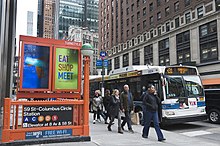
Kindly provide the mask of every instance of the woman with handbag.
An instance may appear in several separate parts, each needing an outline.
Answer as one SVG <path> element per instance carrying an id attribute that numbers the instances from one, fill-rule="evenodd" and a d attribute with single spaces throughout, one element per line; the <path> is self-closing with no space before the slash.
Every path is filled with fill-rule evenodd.
<path id="1" fill-rule="evenodd" d="M 121 127 L 121 116 L 120 105 L 119 90 L 115 89 L 113 92 L 113 93 L 112 97 L 110 101 L 109 108 L 110 121 L 107 128 L 108 128 L 108 131 L 112 131 L 111 126 L 113 123 L 115 118 L 117 117 L 118 119 L 118 133 L 123 134 Z"/>

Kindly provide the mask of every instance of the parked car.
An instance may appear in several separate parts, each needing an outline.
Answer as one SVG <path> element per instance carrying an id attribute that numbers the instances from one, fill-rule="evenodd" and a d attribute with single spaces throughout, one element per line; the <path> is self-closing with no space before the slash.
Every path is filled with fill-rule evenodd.
<path id="1" fill-rule="evenodd" d="M 205 89 L 206 105 L 206 111 L 208 115 L 209 121 L 213 123 L 220 123 L 220 89 Z"/>

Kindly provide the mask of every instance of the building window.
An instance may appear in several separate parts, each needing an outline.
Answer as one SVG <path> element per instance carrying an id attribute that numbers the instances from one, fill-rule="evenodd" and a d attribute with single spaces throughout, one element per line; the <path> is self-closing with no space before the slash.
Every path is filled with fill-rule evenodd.
<path id="1" fill-rule="evenodd" d="M 127 37 L 129 37 L 129 30 L 127 30 Z"/>
<path id="2" fill-rule="evenodd" d="M 126 10 L 126 14 L 129 15 L 129 6 Z"/>
<path id="3" fill-rule="evenodd" d="M 217 39 L 216 41 L 205 43 L 200 45 L 200 54 L 201 62 L 205 62 L 214 61 L 218 60 L 218 44 Z"/>
<path id="4" fill-rule="evenodd" d="M 147 40 L 147 36 L 145 32 L 143 35 L 144 39 L 145 42 Z"/>
<path id="5" fill-rule="evenodd" d="M 123 67 L 129 66 L 129 54 L 127 53 L 123 55 Z"/>
<path id="6" fill-rule="evenodd" d="M 134 34 L 134 27 L 132 27 L 132 34 Z"/>
<path id="7" fill-rule="evenodd" d="M 137 24 L 137 31 L 140 31 L 140 24 L 141 23 Z"/>
<path id="8" fill-rule="evenodd" d="M 134 9 L 134 4 L 132 4 L 131 6 L 131 10 L 133 13 Z"/>
<path id="9" fill-rule="evenodd" d="M 190 31 L 186 31 L 182 33 L 176 35 L 176 40 L 177 56 L 177 63 L 184 63 L 189 62 L 191 61 L 190 48 Z"/>
<path id="10" fill-rule="evenodd" d="M 157 20 L 160 20 L 161 18 L 161 12 L 158 12 L 157 15 Z"/>
<path id="11" fill-rule="evenodd" d="M 153 32 L 153 30 L 151 30 L 150 33 L 150 38 L 153 38 L 154 37 Z"/>
<path id="12" fill-rule="evenodd" d="M 147 65 L 145 64 L 152 65 L 153 65 L 153 44 L 151 44 L 149 45 L 144 47 L 144 64 Z"/>
<path id="13" fill-rule="evenodd" d="M 217 11 L 219 11 L 220 9 L 220 0 L 215 0 L 216 10 Z"/>
<path id="14" fill-rule="evenodd" d="M 130 45 L 129 46 L 129 41 L 127 41 L 127 49 L 128 49 Z"/>
<path id="15" fill-rule="evenodd" d="M 147 15 L 146 14 L 146 8 L 147 7 L 143 8 L 143 16 Z"/>
<path id="16" fill-rule="evenodd" d="M 210 4 L 206 6 L 205 7 L 205 13 L 208 13 L 212 11 L 213 10 L 213 6 L 214 5 Z M 220 8 L 220 3 L 219 5 Z M 220 0 L 218 1 L 220 2 Z"/>
<path id="17" fill-rule="evenodd" d="M 135 44 L 135 40 L 133 38 L 132 40 L 132 46 L 136 45 Z"/>
<path id="18" fill-rule="evenodd" d="M 131 20 L 132 25 L 134 22 L 134 15 L 132 15 Z"/>
<path id="19" fill-rule="evenodd" d="M 140 12 L 141 11 L 137 12 L 137 20 L 140 19 Z"/>
<path id="20" fill-rule="evenodd" d="M 174 4 L 174 10 L 175 12 L 179 11 L 179 1 L 175 3 Z"/>
<path id="21" fill-rule="evenodd" d="M 176 43 L 179 44 L 185 43 L 190 41 L 190 31 L 186 31 L 186 32 L 181 33 L 176 36 Z"/>
<path id="22" fill-rule="evenodd" d="M 153 16 L 151 16 L 150 19 L 150 25 L 153 25 Z"/>
<path id="23" fill-rule="evenodd" d="M 129 19 L 127 19 L 126 22 L 127 26 L 129 26 Z"/>
<path id="24" fill-rule="evenodd" d="M 161 4 L 161 0 L 157 0 L 157 6 L 158 8 Z"/>
<path id="25" fill-rule="evenodd" d="M 160 41 L 159 40 L 158 46 L 159 44 L 158 48 L 159 46 L 159 65 L 162 66 L 166 66 L 170 65 L 169 52 L 169 40 L 168 38 Z"/>
<path id="26" fill-rule="evenodd" d="M 202 17 L 203 17 L 203 6 L 202 6 L 198 8 L 197 9 L 197 13 L 198 19 Z"/>
<path id="27" fill-rule="evenodd" d="M 153 3 L 150 3 L 149 8 L 150 12 L 153 11 Z"/>
<path id="28" fill-rule="evenodd" d="M 140 54 L 139 50 L 136 50 L 132 52 L 132 59 L 133 63 L 131 64 L 136 65 L 140 65 Z"/>
<path id="29" fill-rule="evenodd" d="M 160 26 L 156 29 L 158 29 L 158 36 L 162 35 L 161 34 L 161 26 Z"/>
<path id="30" fill-rule="evenodd" d="M 140 40 L 140 36 L 138 36 L 137 39 L 138 42 L 136 43 L 140 44 L 141 38 Z"/>
<path id="31" fill-rule="evenodd" d="M 191 2 L 191 0 L 184 0 L 185 4 L 185 7 L 189 6 Z"/>
<path id="32" fill-rule="evenodd" d="M 188 24 L 191 20 L 190 12 L 186 13 L 185 16 L 186 24 Z"/>
<path id="33" fill-rule="evenodd" d="M 147 25 L 147 21 L 145 19 L 143 22 L 143 27 L 144 29 Z"/>
<path id="34" fill-rule="evenodd" d="M 166 25 L 166 32 L 170 31 L 170 22 L 167 22 Z"/>
<path id="35" fill-rule="evenodd" d="M 170 10 L 168 6 L 166 9 L 165 7 L 165 16 L 168 16 L 170 12 Z"/>
<path id="36" fill-rule="evenodd" d="M 31 11 L 27 11 L 27 35 L 33 35 L 33 12 Z"/>
<path id="37" fill-rule="evenodd" d="M 214 21 L 209 23 L 208 23 L 204 25 L 200 26 L 199 30 L 200 32 L 200 38 L 204 37 L 205 36 L 210 35 L 214 33 L 215 35 L 217 32 L 217 26 L 216 21 Z"/>
<path id="38" fill-rule="evenodd" d="M 114 60 L 114 69 L 119 69 L 120 67 L 120 58 L 119 57 L 115 57 Z"/>
<path id="39" fill-rule="evenodd" d="M 185 50 L 182 50 L 177 52 L 177 63 L 179 64 L 186 63 L 191 61 L 190 52 L 187 50 L 189 49 Z"/>
<path id="40" fill-rule="evenodd" d="M 108 60 L 108 74 L 112 69 L 112 60 L 110 60 L 112 59 Z"/>
<path id="41" fill-rule="evenodd" d="M 140 5 L 140 0 L 137 0 L 137 7 L 141 6 Z"/>
<path id="42" fill-rule="evenodd" d="M 218 60 L 218 45 L 217 28 L 217 21 L 215 20 L 199 27 L 200 41 L 200 58 L 201 62 L 207 62 L 214 61 Z"/>

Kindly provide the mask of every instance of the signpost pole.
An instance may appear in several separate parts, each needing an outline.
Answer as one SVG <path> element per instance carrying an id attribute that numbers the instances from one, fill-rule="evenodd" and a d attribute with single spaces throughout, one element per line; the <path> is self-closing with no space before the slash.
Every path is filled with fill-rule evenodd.
<path id="1" fill-rule="evenodd" d="M 104 68 L 104 58 L 102 58 L 102 69 L 101 73 L 102 77 L 102 90 L 101 88 L 102 92 L 102 97 L 104 97 L 104 73 L 105 75 Z"/>
<path id="2" fill-rule="evenodd" d="M 102 88 L 101 86 L 102 90 L 101 88 L 102 92 L 102 97 L 104 97 L 104 77 L 105 73 L 104 68 L 104 60 L 107 54 L 105 51 L 101 51 L 100 54 L 100 56 L 102 60 L 102 72 L 101 70 L 102 78 Z"/>

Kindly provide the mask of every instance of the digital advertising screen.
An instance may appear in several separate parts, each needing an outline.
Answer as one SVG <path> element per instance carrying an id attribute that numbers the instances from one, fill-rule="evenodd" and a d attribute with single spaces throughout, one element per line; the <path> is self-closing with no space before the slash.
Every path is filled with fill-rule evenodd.
<path id="1" fill-rule="evenodd" d="M 23 68 L 22 89 L 48 89 L 49 87 L 49 83 L 48 85 L 49 79 L 49 74 L 50 48 L 49 46 L 43 46 L 31 44 L 24 44 L 24 49 Z"/>
<path id="2" fill-rule="evenodd" d="M 56 61 L 55 67 L 55 71 L 54 75 L 55 79 L 55 90 L 77 90 L 78 88 L 78 52 L 79 54 L 78 50 L 69 49 L 65 48 L 56 48 L 55 53 L 55 63 Z"/>

